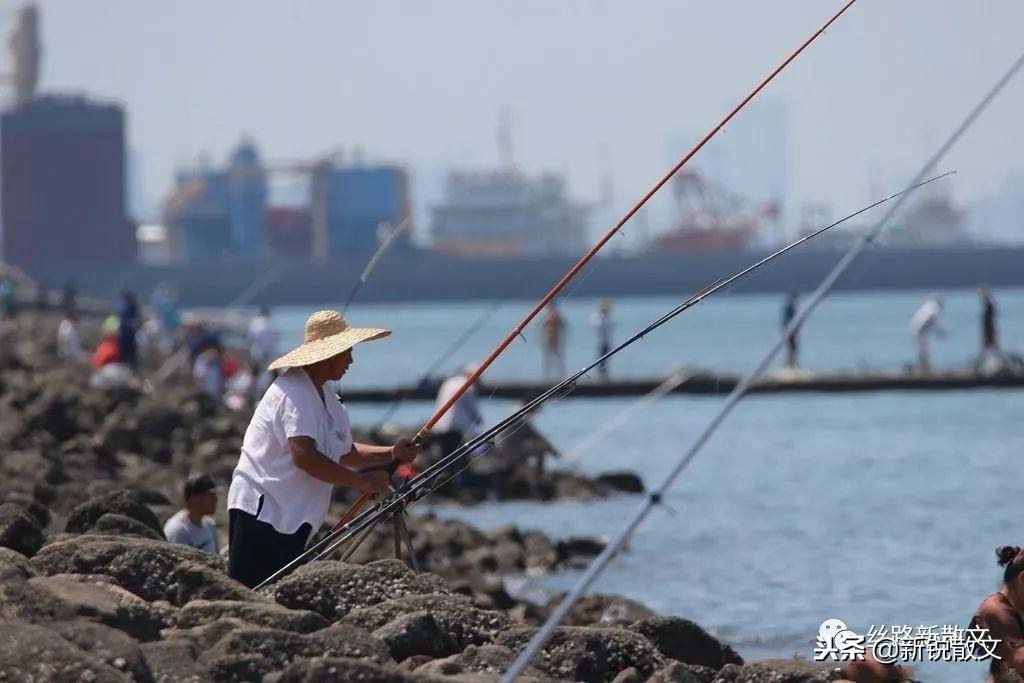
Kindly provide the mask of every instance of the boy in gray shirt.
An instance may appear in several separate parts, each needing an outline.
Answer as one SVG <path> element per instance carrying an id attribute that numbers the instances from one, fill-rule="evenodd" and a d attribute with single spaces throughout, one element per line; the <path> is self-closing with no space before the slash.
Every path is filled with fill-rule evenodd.
<path id="1" fill-rule="evenodd" d="M 219 554 L 219 545 L 215 521 L 207 515 L 214 514 L 217 502 L 216 485 L 212 478 L 206 473 L 191 476 L 186 480 L 184 488 L 185 507 L 169 518 L 163 528 L 164 534 L 171 543 L 187 545 L 212 554 Z"/>

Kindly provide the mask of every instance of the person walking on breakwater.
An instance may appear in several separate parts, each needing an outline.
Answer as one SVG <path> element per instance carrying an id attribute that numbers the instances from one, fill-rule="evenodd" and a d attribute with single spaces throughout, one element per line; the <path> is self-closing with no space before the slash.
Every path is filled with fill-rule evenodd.
<path id="1" fill-rule="evenodd" d="M 269 364 L 268 370 L 286 368 L 262 396 L 244 436 L 240 460 L 234 471 L 228 495 L 229 527 L 228 575 L 248 586 L 253 587 L 301 554 L 313 532 L 319 529 L 329 508 L 333 485 L 351 486 L 376 495 L 387 491 L 390 476 L 384 471 L 365 471 L 369 467 L 412 463 L 420 449 L 404 438 L 391 447 L 354 443 L 348 413 L 338 398 L 329 391 L 330 383 L 341 379 L 353 362 L 352 349 L 356 344 L 389 336 L 390 330 L 375 328 L 353 328 L 336 311 L 319 311 L 308 317 L 303 344 Z"/>
<path id="2" fill-rule="evenodd" d="M 787 328 L 790 323 L 796 316 L 798 307 L 798 293 L 794 290 L 790 290 L 787 295 L 783 309 L 781 320 L 781 326 L 783 331 Z M 798 339 L 799 329 L 792 332 L 787 338 L 787 354 L 786 367 L 792 369 L 798 368 Z"/>
<path id="3" fill-rule="evenodd" d="M 184 485 L 184 497 L 185 507 L 170 517 L 163 527 L 164 536 L 172 543 L 190 546 L 212 554 L 219 554 L 220 546 L 215 522 L 212 516 L 215 512 L 217 503 L 216 484 L 210 475 L 203 473 L 189 476 Z"/>
<path id="4" fill-rule="evenodd" d="M 602 357 L 612 349 L 612 332 L 613 326 L 611 318 L 611 310 L 612 304 L 610 300 L 603 300 L 591 318 L 591 324 L 595 329 L 598 339 L 597 358 Z M 599 364 L 599 371 L 601 379 L 607 381 L 609 377 L 608 363 L 606 359 Z"/>
<path id="5" fill-rule="evenodd" d="M 545 316 L 542 323 L 544 343 L 543 356 L 543 374 L 545 379 L 560 378 L 565 375 L 564 346 L 566 323 L 555 303 L 551 302 L 547 307 Z"/>
<path id="6" fill-rule="evenodd" d="M 984 372 L 986 362 L 991 354 L 998 360 L 1002 360 L 1002 354 L 999 348 L 997 333 L 997 312 L 994 300 L 988 286 L 981 286 L 978 293 L 982 305 L 981 326 L 981 349 L 976 365 L 979 372 Z"/>
<path id="7" fill-rule="evenodd" d="M 1003 546 L 996 550 L 998 564 L 1004 567 L 1003 583 L 999 591 L 987 597 L 980 605 L 969 627 L 987 629 L 990 637 L 998 640 L 999 644 L 995 648 L 995 654 L 1000 658 L 991 660 L 989 682 L 999 681 L 1006 674 L 1012 671 L 1024 676 L 1024 552 L 1017 546 Z"/>
<path id="8" fill-rule="evenodd" d="M 923 373 L 930 373 L 931 369 L 929 349 L 929 336 L 935 335 L 941 338 L 945 336 L 945 331 L 939 324 L 938 318 L 943 306 L 942 301 L 937 295 L 932 295 L 922 303 L 912 317 L 909 323 L 909 329 L 915 341 L 917 347 L 918 357 L 917 369 Z"/>

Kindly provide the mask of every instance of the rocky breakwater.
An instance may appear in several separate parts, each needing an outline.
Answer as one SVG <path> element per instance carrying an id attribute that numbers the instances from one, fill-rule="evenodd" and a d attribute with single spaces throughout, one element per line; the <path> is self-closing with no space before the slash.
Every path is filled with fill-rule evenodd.
<path id="1" fill-rule="evenodd" d="M 365 565 L 326 561 L 304 566 L 263 593 L 255 593 L 226 577 L 221 559 L 146 536 L 88 533 L 60 535 L 30 556 L 0 547 L 0 680 L 177 681 L 319 681 L 352 680 L 388 683 L 441 680 L 494 681 L 535 629 L 506 612 L 482 607 L 436 574 L 416 573 L 398 560 L 378 560 Z M 674 617 L 649 617 L 561 627 L 525 675 L 527 681 L 672 681 L 708 683 L 830 680 L 824 669 L 797 662 L 745 664 L 733 650 L 690 621 Z M 138 509 L 130 518 L 146 526 L 145 514 Z"/>

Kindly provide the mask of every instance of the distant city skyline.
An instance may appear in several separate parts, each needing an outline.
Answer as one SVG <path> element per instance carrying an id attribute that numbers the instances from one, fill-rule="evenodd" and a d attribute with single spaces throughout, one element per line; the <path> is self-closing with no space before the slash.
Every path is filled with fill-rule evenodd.
<path id="1" fill-rule="evenodd" d="M 666 140 L 710 128 L 736 96 L 757 82 L 840 5 L 824 1 L 683 3 L 543 2 L 307 3 L 182 0 L 171 5 L 135 0 L 101 0 L 79 3 L 39 1 L 43 47 L 41 90 L 82 92 L 126 105 L 132 164 L 135 209 L 151 206 L 172 188 L 174 169 L 206 153 L 219 165 L 244 134 L 253 137 L 267 159 L 309 159 L 339 146 L 350 152 L 360 146 L 368 159 L 408 163 L 419 222 L 429 221 L 423 209 L 444 170 L 498 166 L 497 113 L 506 105 L 513 111 L 516 159 L 528 173 L 563 172 L 575 199 L 597 200 L 606 175 L 614 178 L 614 204 L 607 213 L 620 215 L 666 168 Z M 782 103 L 789 113 L 788 232 L 793 230 L 800 204 L 826 202 L 839 213 L 865 202 L 876 183 L 886 192 L 896 188 L 1017 54 L 1024 3 L 1002 0 L 979 3 L 950 0 L 885 3 L 862 0 L 764 92 L 765 100 Z M 1018 116 L 1024 108 L 1024 83 L 1014 83 L 949 158 L 957 201 L 985 210 L 973 227 L 1003 239 L 1024 240 L 1022 224 L 1008 225 L 1020 204 L 1012 201 L 1024 169 Z M 9 32 L 19 2 L 5 2 L 2 31 Z M 741 113 L 734 136 L 723 130 L 721 144 L 740 145 Z M 664 229 L 662 213 L 652 206 L 651 230 Z"/>

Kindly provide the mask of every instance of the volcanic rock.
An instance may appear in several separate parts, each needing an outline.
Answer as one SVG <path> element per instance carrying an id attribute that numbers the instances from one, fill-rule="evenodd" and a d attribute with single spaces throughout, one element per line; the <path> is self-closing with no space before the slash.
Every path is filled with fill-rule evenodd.
<path id="1" fill-rule="evenodd" d="M 5 503 L 0 506 L 0 546 L 9 548 L 27 556 L 33 556 L 39 549 L 45 540 L 41 529 L 37 521 L 22 507 L 13 503 Z"/>
<path id="2" fill-rule="evenodd" d="M 580 627 L 559 627 L 547 642 L 534 662 L 534 666 L 545 674 L 559 678 L 595 683 L 610 681 L 622 671 L 631 667 L 635 669 L 645 678 L 651 675 L 665 663 L 663 657 L 649 640 L 639 634 L 614 628 Z M 500 635 L 496 643 L 518 652 L 535 634 L 538 629 L 526 627 L 512 628 Z"/>
<path id="3" fill-rule="evenodd" d="M 304 634 L 326 628 L 331 623 L 317 613 L 305 610 L 291 610 L 274 603 L 245 602 L 218 600 L 214 601 L 201 599 L 188 602 L 176 615 L 175 624 L 178 628 L 191 628 L 214 622 L 220 619 L 231 617 L 240 619 L 253 625 Z"/>
<path id="4" fill-rule="evenodd" d="M 706 666 L 717 670 L 728 664 L 744 665 L 743 659 L 728 645 L 715 638 L 697 624 L 689 620 L 678 617 L 654 616 L 635 622 L 630 629 L 648 638 L 665 657 L 687 664 Z"/>
<path id="5" fill-rule="evenodd" d="M 145 524 L 137 520 L 122 514 L 108 512 L 102 515 L 87 533 L 110 535 L 123 535 L 138 536 L 155 540 L 164 540 L 164 536 Z"/>
<path id="6" fill-rule="evenodd" d="M 73 681 L 90 681 L 94 683 L 126 683 L 131 680 L 128 675 L 107 664 L 98 656 L 71 643 L 55 632 L 42 626 L 14 621 L 0 624 L 0 680 Z"/>
<path id="7" fill-rule="evenodd" d="M 172 641 L 160 641 L 141 644 L 140 649 L 150 673 L 154 683 L 204 683 L 210 679 L 208 674 L 196 662 L 196 652 L 192 644 L 185 641 L 174 640 Z"/>
<path id="8" fill-rule="evenodd" d="M 97 656 L 104 662 L 116 670 L 130 674 L 133 681 L 144 683 L 152 680 L 151 674 L 136 640 L 119 630 L 93 622 L 76 620 L 50 624 L 49 628 L 80 648 Z"/>
<path id="9" fill-rule="evenodd" d="M 101 517 L 108 513 L 115 513 L 135 520 L 148 527 L 163 539 L 162 528 L 155 514 L 145 505 L 137 494 L 128 490 L 118 490 L 111 493 L 91 499 L 73 509 L 70 514 L 65 528 L 68 532 L 83 533 L 93 528 Z"/>

